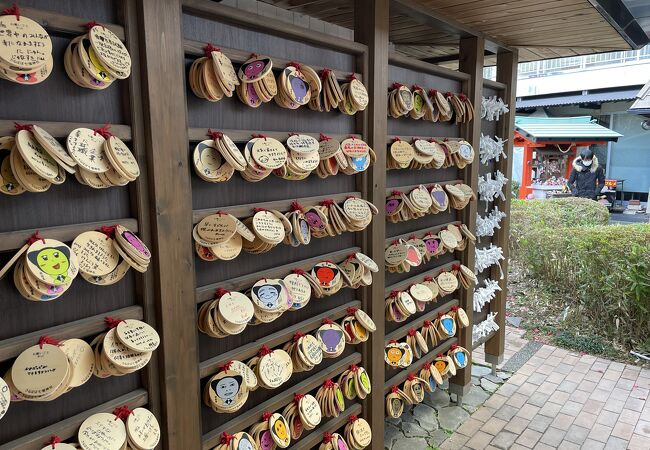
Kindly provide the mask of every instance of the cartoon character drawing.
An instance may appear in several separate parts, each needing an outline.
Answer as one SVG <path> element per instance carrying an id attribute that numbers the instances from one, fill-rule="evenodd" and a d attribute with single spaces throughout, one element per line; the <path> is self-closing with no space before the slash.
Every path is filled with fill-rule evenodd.
<path id="1" fill-rule="evenodd" d="M 317 213 L 310 211 L 309 211 L 305 213 L 305 219 L 311 228 L 318 229 L 316 230 L 321 230 L 325 229 L 325 227 L 321 218 Z"/>
<path id="2" fill-rule="evenodd" d="M 445 371 L 447 367 L 447 362 L 443 360 L 436 360 L 434 364 L 434 367 L 441 373 L 439 374 L 444 374 Z"/>
<path id="3" fill-rule="evenodd" d="M 458 366 L 461 368 L 464 368 L 467 362 L 465 353 L 461 351 L 458 351 L 454 353 L 454 357 Z"/>
<path id="4" fill-rule="evenodd" d="M 354 323 L 354 327 L 356 334 L 360 337 L 358 338 L 363 339 L 367 336 L 367 332 L 366 329 L 357 322 Z"/>
<path id="5" fill-rule="evenodd" d="M 452 335 L 454 331 L 454 321 L 450 317 L 446 317 L 441 319 L 440 323 L 441 323 L 442 327 L 447 334 Z"/>
<path id="6" fill-rule="evenodd" d="M 295 98 L 298 103 L 305 103 L 305 97 L 309 92 L 309 86 L 302 78 L 292 73 L 288 73 L 288 80 L 294 94 Z"/>
<path id="7" fill-rule="evenodd" d="M 137 250 L 147 258 L 151 256 L 150 252 L 147 247 L 143 244 L 141 240 L 130 231 L 125 229 L 122 233 L 122 237 L 128 242 Z"/>
<path id="8" fill-rule="evenodd" d="M 366 390 L 366 391 L 370 390 L 370 386 L 371 387 L 368 375 L 365 371 L 361 373 L 360 377 L 360 381 L 362 385 Z"/>
<path id="9" fill-rule="evenodd" d="M 367 156 L 363 156 L 361 157 L 352 157 L 351 160 L 353 167 L 356 172 L 360 172 L 364 170 L 365 168 L 366 161 L 368 157 Z"/>
<path id="10" fill-rule="evenodd" d="M 211 387 L 219 398 L 223 400 L 226 405 L 229 405 L 233 403 L 236 396 L 240 391 L 242 376 L 236 375 L 238 376 L 228 376 L 221 379 L 212 381 L 211 383 Z"/>
<path id="11" fill-rule="evenodd" d="M 338 450 L 349 450 L 347 444 L 341 436 L 339 436 L 337 440 L 337 446 Z"/>
<path id="12" fill-rule="evenodd" d="M 391 199 L 386 202 L 386 213 L 390 215 L 396 212 L 401 203 L 402 202 L 398 199 Z"/>
<path id="13" fill-rule="evenodd" d="M 306 220 L 300 220 L 300 231 L 301 235 L 305 238 L 307 238 L 311 235 L 310 234 L 309 226 Z"/>
<path id="14" fill-rule="evenodd" d="M 270 431 L 265 431 L 261 434 L 260 439 L 260 444 L 261 450 L 272 450 L 276 445 L 271 436 L 271 435 Z"/>
<path id="15" fill-rule="evenodd" d="M 237 448 L 237 450 L 256 450 L 256 445 L 250 440 L 248 435 L 243 435 L 240 439 Z"/>
<path id="16" fill-rule="evenodd" d="M 288 440 L 288 434 L 287 427 L 284 422 L 283 420 L 279 419 L 274 422 L 272 429 L 272 432 L 278 437 L 280 441 L 284 442 Z"/>
<path id="17" fill-rule="evenodd" d="M 432 191 L 431 194 L 433 200 L 438 204 L 442 206 L 446 204 L 447 199 L 446 194 L 442 191 Z"/>
<path id="18" fill-rule="evenodd" d="M 279 306 L 279 302 L 278 302 L 282 289 L 281 285 L 273 284 L 265 284 L 260 286 L 255 286 L 252 288 L 253 292 L 266 307 L 270 309 L 273 309 Z"/>
<path id="19" fill-rule="evenodd" d="M 70 278 L 67 274 L 70 264 L 70 249 L 64 245 L 57 247 L 44 247 L 37 251 L 28 252 L 27 256 L 30 262 L 38 267 L 41 271 L 50 276 L 58 282 L 57 284 L 61 284 L 69 282 Z"/>
<path id="20" fill-rule="evenodd" d="M 36 77 L 36 73 L 32 73 L 22 74 L 17 75 L 16 80 L 17 81 L 21 83 L 26 83 L 28 84 L 35 83 L 38 81 Z"/>
<path id="21" fill-rule="evenodd" d="M 414 109 L 418 112 L 420 112 L 422 110 L 423 104 L 423 100 L 421 96 L 419 95 L 415 95 L 414 98 Z"/>
<path id="22" fill-rule="evenodd" d="M 264 58 L 249 62 L 241 69 L 247 81 L 252 81 L 258 78 L 263 73 L 265 68 L 270 62 L 269 58 Z"/>
<path id="23" fill-rule="evenodd" d="M 248 83 L 246 86 L 247 92 L 249 98 L 249 102 L 251 106 L 256 106 L 260 104 L 261 102 L 257 93 L 254 88 L 254 87 L 252 83 Z"/>
<path id="24" fill-rule="evenodd" d="M 428 252 L 433 254 L 437 252 L 439 245 L 439 243 L 437 239 L 428 239 L 426 240 L 425 241 L 425 245 Z"/>
<path id="25" fill-rule="evenodd" d="M 394 366 L 398 366 L 401 359 L 403 355 L 403 353 L 401 349 L 396 347 L 391 347 L 387 349 L 386 350 L 386 355 L 389 365 Z"/>
<path id="26" fill-rule="evenodd" d="M 333 280 L 338 273 L 338 269 L 333 268 L 326 266 L 321 266 L 316 271 L 316 276 L 322 286 L 328 287 L 332 285 Z"/>
<path id="27" fill-rule="evenodd" d="M 336 329 L 327 329 L 325 330 L 320 330 L 318 331 L 320 339 L 325 344 L 327 353 L 336 353 L 336 348 L 340 342 L 343 335 L 343 331 Z"/>

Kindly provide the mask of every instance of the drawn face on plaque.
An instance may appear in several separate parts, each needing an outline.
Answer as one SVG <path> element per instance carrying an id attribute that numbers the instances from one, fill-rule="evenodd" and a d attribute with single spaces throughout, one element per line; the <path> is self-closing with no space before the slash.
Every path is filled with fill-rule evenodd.
<path id="1" fill-rule="evenodd" d="M 303 79 L 291 72 L 286 76 L 293 92 L 298 103 L 303 103 L 305 97 L 309 91 L 309 86 Z"/>
<path id="2" fill-rule="evenodd" d="M 399 365 L 399 363 L 403 355 L 403 351 L 397 347 L 387 347 L 385 350 L 386 357 L 388 364 L 395 367 Z"/>
<path id="3" fill-rule="evenodd" d="M 370 382 L 368 375 L 365 371 L 363 371 L 360 376 L 360 381 L 367 392 L 370 388 L 371 387 Z"/>
<path id="4" fill-rule="evenodd" d="M 306 237 L 310 235 L 310 231 L 308 222 L 306 220 L 302 220 L 302 218 L 299 223 L 300 223 L 300 232 L 303 237 Z"/>
<path id="5" fill-rule="evenodd" d="M 270 309 L 274 309 L 279 307 L 279 300 L 282 289 L 282 286 L 278 284 L 266 284 L 259 286 L 255 286 L 252 288 L 253 292 L 266 307 Z"/>
<path id="6" fill-rule="evenodd" d="M 276 445 L 271 436 L 271 432 L 267 430 L 262 433 L 260 437 L 260 446 L 261 450 L 272 450 Z"/>
<path id="7" fill-rule="evenodd" d="M 351 162 L 355 171 L 359 172 L 364 171 L 366 167 L 366 163 L 368 156 L 363 156 L 359 157 L 353 157 L 351 158 Z"/>
<path id="8" fill-rule="evenodd" d="M 434 364 L 434 367 L 442 374 L 444 373 L 447 367 L 447 363 L 448 364 L 446 360 L 436 360 Z"/>
<path id="9" fill-rule="evenodd" d="M 333 281 L 336 276 L 340 272 L 336 268 L 325 266 L 321 266 L 316 271 L 316 276 L 319 281 L 321 286 L 327 287 L 331 287 L 333 285 Z"/>
<path id="10" fill-rule="evenodd" d="M 271 60 L 268 58 L 260 58 L 258 59 L 250 60 L 245 63 L 240 69 L 239 77 L 244 81 L 250 82 L 255 81 L 260 79 L 270 70 Z M 269 68 L 267 71 L 267 67 Z"/>
<path id="11" fill-rule="evenodd" d="M 432 254 L 433 254 L 437 252 L 439 245 L 439 240 L 436 238 L 428 238 L 424 241 L 427 251 Z"/>
<path id="12" fill-rule="evenodd" d="M 28 259 L 43 272 L 62 283 L 67 282 L 69 278 L 67 274 L 70 263 L 70 249 L 67 247 L 46 247 L 36 251 L 32 251 L 27 254 Z"/>
<path id="13" fill-rule="evenodd" d="M 145 247 L 138 237 L 134 235 L 131 231 L 127 230 L 122 232 L 122 237 L 137 250 L 141 253 L 146 256 L 150 256 L 151 255 L 147 247 Z"/>
<path id="14" fill-rule="evenodd" d="M 243 435 L 245 436 L 242 436 L 238 443 L 237 450 L 257 450 L 256 445 L 252 442 L 251 441 L 247 435 Z"/>
<path id="15" fill-rule="evenodd" d="M 325 345 L 328 353 L 335 353 L 343 337 L 343 331 L 339 329 L 330 328 L 330 329 L 319 330 L 318 332 L 320 338 Z"/>
<path id="16" fill-rule="evenodd" d="M 342 437 L 340 435 L 337 439 L 337 445 L 336 449 L 339 450 L 349 450 L 349 449 L 346 443 Z"/>
<path id="17" fill-rule="evenodd" d="M 320 216 L 316 213 L 312 211 L 309 211 L 305 213 L 305 219 L 311 228 L 318 230 L 324 230 L 325 226 Z"/>
<path id="18" fill-rule="evenodd" d="M 387 200 L 385 208 L 387 214 L 390 215 L 394 214 L 398 209 L 401 203 L 401 200 L 396 198 L 392 198 L 394 199 Z"/>
<path id="19" fill-rule="evenodd" d="M 462 351 L 455 351 L 453 355 L 456 363 L 459 368 L 463 368 L 465 367 L 467 363 L 467 359 L 465 353 Z"/>
<path id="20" fill-rule="evenodd" d="M 217 396 L 223 400 L 225 404 L 229 405 L 233 403 L 234 399 L 241 388 L 242 376 L 232 376 L 230 377 L 226 377 L 219 380 L 214 380 L 211 384 L 212 389 L 215 391 Z"/>

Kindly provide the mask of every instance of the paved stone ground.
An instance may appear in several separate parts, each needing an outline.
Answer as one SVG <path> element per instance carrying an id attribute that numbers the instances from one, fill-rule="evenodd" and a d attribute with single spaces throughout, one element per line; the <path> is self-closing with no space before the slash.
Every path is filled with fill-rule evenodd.
<path id="1" fill-rule="evenodd" d="M 462 400 L 462 405 L 457 405 L 444 390 L 439 390 L 397 420 L 387 419 L 385 442 L 386 448 L 391 450 L 460 449 L 584 449 L 589 450 L 650 449 L 650 403 L 647 399 L 650 392 L 650 370 L 607 360 L 588 355 L 581 355 L 547 345 L 537 349 L 528 345 L 521 337 L 524 331 L 508 328 L 506 338 L 506 357 L 500 367 L 512 366 L 509 360 L 515 360 L 518 367 L 513 375 L 503 369 L 497 369 L 497 377 L 492 376 L 489 367 L 481 366 L 483 356 L 480 351 L 475 352 L 475 365 L 472 371 L 472 390 Z"/>

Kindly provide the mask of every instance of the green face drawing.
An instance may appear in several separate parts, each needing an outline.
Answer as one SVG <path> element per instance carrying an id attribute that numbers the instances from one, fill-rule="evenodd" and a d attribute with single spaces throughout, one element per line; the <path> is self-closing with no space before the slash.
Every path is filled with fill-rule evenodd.
<path id="1" fill-rule="evenodd" d="M 66 274 L 69 268 L 69 259 L 70 255 L 68 247 L 47 247 L 39 250 L 28 253 L 27 257 L 34 265 L 38 266 L 41 271 L 49 275 L 53 278 L 58 280 L 63 281 L 67 278 Z"/>
<path id="2" fill-rule="evenodd" d="M 360 377 L 360 380 L 363 386 L 367 388 L 367 389 L 370 388 L 370 384 L 368 376 L 365 372 L 363 372 Z"/>

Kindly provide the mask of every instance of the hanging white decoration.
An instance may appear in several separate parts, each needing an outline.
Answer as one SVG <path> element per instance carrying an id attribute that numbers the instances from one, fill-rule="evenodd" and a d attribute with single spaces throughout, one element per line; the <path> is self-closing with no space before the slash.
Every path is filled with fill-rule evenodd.
<path id="1" fill-rule="evenodd" d="M 504 151 L 504 145 L 507 141 L 497 136 L 493 139 L 488 135 L 481 134 L 480 141 L 480 147 L 479 151 L 481 163 L 487 165 L 489 161 L 493 159 L 498 162 L 502 155 L 504 159 L 508 157 Z"/>
<path id="2" fill-rule="evenodd" d="M 495 298 L 497 291 L 501 291 L 501 288 L 496 280 L 486 279 L 484 281 L 485 287 L 478 288 L 474 290 L 473 301 L 473 305 L 474 311 L 479 312 L 481 311 L 485 304 L 489 303 L 493 299 Z"/>
<path id="3" fill-rule="evenodd" d="M 499 330 L 499 325 L 495 323 L 495 318 L 498 313 L 496 312 L 490 312 L 485 320 L 475 325 L 474 324 L 472 332 L 472 340 L 475 345 L 478 342 L 483 338 L 486 337 L 493 332 Z"/>
<path id="4" fill-rule="evenodd" d="M 509 109 L 508 105 L 504 103 L 503 99 L 494 96 L 490 97 L 483 97 L 481 107 L 481 118 L 485 119 L 489 121 L 494 121 L 499 120 L 501 115 L 509 112 Z"/>
<path id="5" fill-rule="evenodd" d="M 496 229 L 500 229 L 500 221 L 507 216 L 505 213 L 499 210 L 496 205 L 489 214 L 485 217 L 481 217 L 479 213 L 477 213 L 476 235 L 479 239 L 485 236 L 493 236 Z"/>
<path id="6" fill-rule="evenodd" d="M 501 247 L 490 244 L 490 246 L 482 249 L 476 247 L 475 258 L 475 273 L 477 274 L 493 265 L 498 265 L 500 272 L 500 280 L 504 277 L 500 262 L 500 261 L 505 259 L 503 255 L 503 250 Z"/>
<path id="7" fill-rule="evenodd" d="M 498 197 L 505 201 L 506 199 L 502 188 L 507 184 L 508 180 L 498 169 L 493 180 L 492 177 L 492 172 L 478 178 L 478 192 L 482 201 L 485 201 L 486 205 L 486 213 L 488 210 L 489 202 L 494 201 Z"/>

